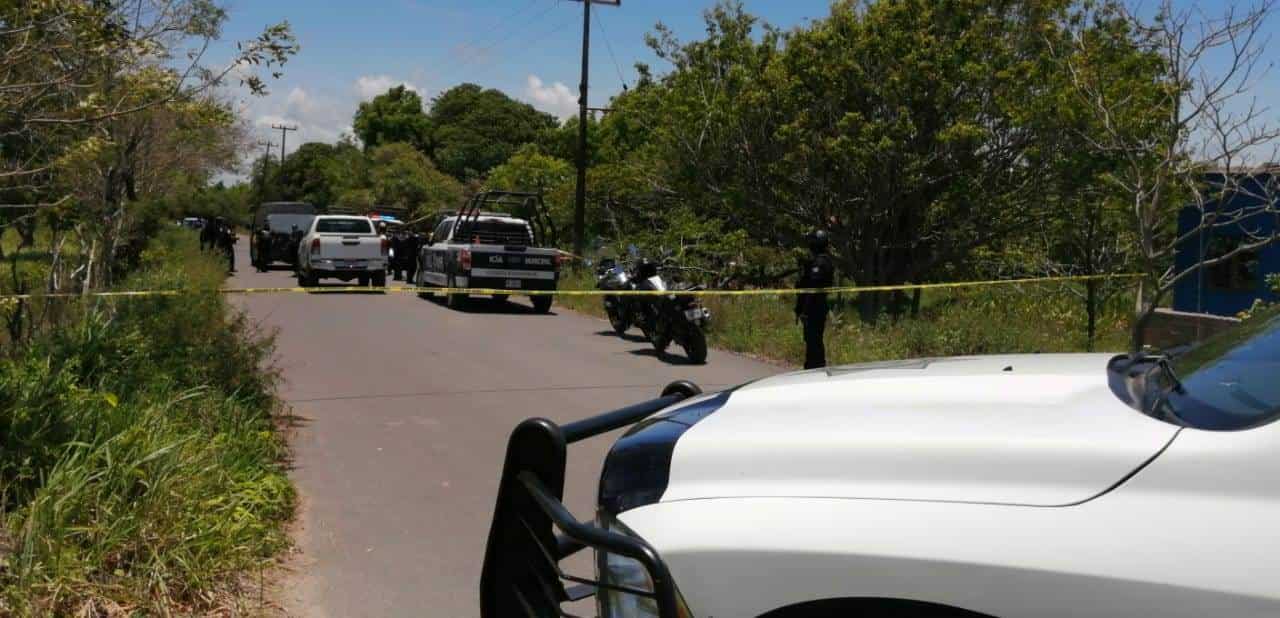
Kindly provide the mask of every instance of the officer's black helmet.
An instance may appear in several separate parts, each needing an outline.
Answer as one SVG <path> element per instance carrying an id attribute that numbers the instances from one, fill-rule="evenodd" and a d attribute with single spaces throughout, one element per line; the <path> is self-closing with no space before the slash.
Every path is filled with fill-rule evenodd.
<path id="1" fill-rule="evenodd" d="M 818 253 L 825 252 L 829 246 L 829 234 L 824 230 L 819 229 L 809 232 L 806 236 L 806 241 L 811 251 Z"/>

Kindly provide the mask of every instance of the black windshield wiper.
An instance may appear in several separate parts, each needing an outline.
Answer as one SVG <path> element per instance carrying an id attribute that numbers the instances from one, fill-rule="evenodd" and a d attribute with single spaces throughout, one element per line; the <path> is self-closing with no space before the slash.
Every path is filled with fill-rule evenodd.
<path id="1" fill-rule="evenodd" d="M 1185 394 L 1186 390 L 1167 356 L 1162 356 L 1156 362 L 1156 364 L 1164 374 L 1171 386 L 1171 390 L 1179 394 Z"/>

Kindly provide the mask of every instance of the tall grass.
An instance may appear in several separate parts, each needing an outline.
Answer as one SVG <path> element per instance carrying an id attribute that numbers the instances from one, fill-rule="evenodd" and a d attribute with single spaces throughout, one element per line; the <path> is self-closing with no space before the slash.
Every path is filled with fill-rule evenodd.
<path id="1" fill-rule="evenodd" d="M 293 493 L 281 464 L 285 447 L 275 432 L 275 375 L 262 369 L 270 353 L 271 340 L 255 333 L 243 317 L 233 316 L 215 290 L 225 276 L 222 262 L 200 253 L 191 235 L 171 229 L 161 235 L 143 257 L 142 268 L 124 285 L 136 288 L 185 288 L 190 295 L 121 300 L 86 306 L 75 322 L 0 363 L 0 615 L 193 613 L 233 607 L 245 597 L 237 576 L 267 560 L 287 543 L 282 526 L 293 510 Z"/>
<path id="2" fill-rule="evenodd" d="M 1088 350 L 1083 303 L 1060 282 L 984 288 L 926 291 L 918 317 L 886 317 L 870 324 L 859 319 L 851 296 L 830 299 L 833 309 L 828 322 L 826 339 L 829 364 L 838 364 L 910 358 L 1002 353 L 1073 352 Z M 702 299 L 713 315 L 707 334 L 712 346 L 798 365 L 805 355 L 802 334 L 793 314 L 794 296 L 713 296 Z M 1126 344 L 1128 317 L 1125 299 L 1118 298 L 1103 310 L 1093 349 L 1122 351 Z M 559 297 L 562 306 L 597 316 L 605 315 L 599 297 Z M 564 289 L 591 289 L 595 282 L 588 273 L 580 272 L 568 276 L 562 283 Z"/>

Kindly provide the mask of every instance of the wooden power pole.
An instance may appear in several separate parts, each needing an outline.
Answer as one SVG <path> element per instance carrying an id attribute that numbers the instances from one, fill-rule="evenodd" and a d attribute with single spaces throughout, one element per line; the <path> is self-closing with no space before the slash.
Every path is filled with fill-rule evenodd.
<path id="1" fill-rule="evenodd" d="M 280 161 L 282 166 L 285 160 L 286 154 L 287 133 L 290 131 L 297 131 L 298 129 L 297 125 L 291 126 L 281 124 L 277 125 L 273 123 L 272 129 L 280 130 L 282 134 L 282 140 L 280 145 L 281 149 Z"/>
<path id="2" fill-rule="evenodd" d="M 622 0 L 575 0 L 583 3 L 583 24 L 582 57 L 579 106 L 580 107 L 577 158 L 577 171 L 576 194 L 573 228 L 573 250 L 576 255 L 583 256 L 585 249 L 585 216 L 588 155 L 588 117 L 590 112 L 588 98 L 589 86 L 590 12 L 592 4 L 620 6 Z"/>

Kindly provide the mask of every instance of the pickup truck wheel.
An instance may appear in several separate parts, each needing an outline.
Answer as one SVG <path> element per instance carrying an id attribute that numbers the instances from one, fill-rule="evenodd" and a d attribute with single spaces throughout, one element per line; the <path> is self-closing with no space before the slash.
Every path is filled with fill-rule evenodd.
<path id="1" fill-rule="evenodd" d="M 368 287 L 370 282 L 370 277 L 367 275 L 363 275 L 358 277 L 358 287 Z"/>
<path id="2" fill-rule="evenodd" d="M 553 303 L 553 297 L 550 295 L 538 295 L 530 298 L 535 312 L 544 314 L 549 312 Z"/>
<path id="3" fill-rule="evenodd" d="M 387 284 L 386 276 L 386 272 L 378 272 L 373 274 L 372 282 L 374 287 L 385 288 Z"/>
<path id="4" fill-rule="evenodd" d="M 459 310 L 463 308 L 469 301 L 469 297 L 464 294 L 449 294 L 447 298 L 447 305 L 450 309 Z"/>

